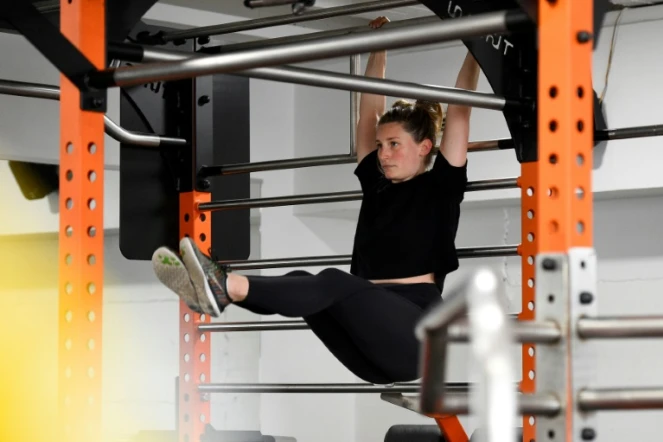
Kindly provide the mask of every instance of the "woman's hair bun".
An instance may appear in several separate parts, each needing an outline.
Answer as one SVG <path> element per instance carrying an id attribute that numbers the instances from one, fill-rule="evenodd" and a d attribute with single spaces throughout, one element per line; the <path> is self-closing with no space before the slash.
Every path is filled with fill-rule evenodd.
<path id="1" fill-rule="evenodd" d="M 443 128 L 444 114 L 443 108 L 440 103 L 431 101 L 423 100 L 417 100 L 414 105 L 415 108 L 420 108 L 426 111 L 435 125 L 436 131 L 438 135 Z"/>
<path id="2" fill-rule="evenodd" d="M 406 100 L 400 99 L 399 99 L 392 104 L 392 108 L 395 108 L 408 109 L 413 107 L 413 103 L 410 102 Z"/>

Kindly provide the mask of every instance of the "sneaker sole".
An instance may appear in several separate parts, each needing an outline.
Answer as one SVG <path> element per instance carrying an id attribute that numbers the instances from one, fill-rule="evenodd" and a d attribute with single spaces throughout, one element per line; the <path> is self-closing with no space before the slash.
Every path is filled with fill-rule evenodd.
<path id="1" fill-rule="evenodd" d="M 152 260 L 153 268 L 156 275 L 160 282 L 180 297 L 190 309 L 197 313 L 204 313 L 198 304 L 198 298 L 195 289 L 184 264 L 176 253 L 165 247 L 160 247 L 153 253 Z"/>
<path id="2" fill-rule="evenodd" d="M 190 276 L 198 298 L 198 303 L 204 311 L 208 311 L 208 314 L 213 315 L 217 317 L 221 316 L 221 312 L 219 308 L 216 300 L 208 284 L 206 274 L 200 262 L 197 258 L 197 255 L 189 238 L 183 238 L 180 244 L 180 251 L 182 258 Z"/>

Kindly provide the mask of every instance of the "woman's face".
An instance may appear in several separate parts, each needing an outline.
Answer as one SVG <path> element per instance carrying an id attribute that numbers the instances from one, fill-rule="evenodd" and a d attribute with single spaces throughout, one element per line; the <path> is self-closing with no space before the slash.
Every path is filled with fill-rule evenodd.
<path id="1" fill-rule="evenodd" d="M 426 167 L 425 163 L 426 157 L 432 147 L 432 141 L 426 140 L 418 144 L 409 133 L 405 131 L 400 123 L 387 123 L 378 126 L 376 133 L 376 144 L 378 151 L 378 157 L 386 178 L 395 183 L 406 181 L 425 171 Z"/>

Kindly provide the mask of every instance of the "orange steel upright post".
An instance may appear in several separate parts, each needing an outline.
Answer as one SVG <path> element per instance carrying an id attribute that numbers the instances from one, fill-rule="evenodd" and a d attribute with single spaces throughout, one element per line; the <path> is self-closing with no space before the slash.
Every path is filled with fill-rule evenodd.
<path id="1" fill-rule="evenodd" d="M 60 122 L 60 178 L 59 273 L 59 323 L 58 352 L 59 356 L 58 395 L 59 427 L 55 432 L 68 442 L 101 441 L 102 349 L 101 345 L 104 253 L 103 213 L 104 153 L 104 113 L 81 110 L 80 91 L 65 77 L 61 75 Z M 61 32 L 99 69 L 104 69 L 106 56 L 105 25 L 105 0 L 61 0 Z"/>
<path id="2" fill-rule="evenodd" d="M 538 69 L 538 162 L 523 163 L 520 184 L 522 192 L 522 244 L 521 251 L 523 272 L 522 320 L 534 320 L 536 279 L 534 260 L 540 253 L 567 253 L 573 247 L 592 247 L 592 191 L 591 186 L 593 135 L 593 110 L 591 69 L 593 20 L 593 1 L 539 0 L 538 15 L 539 62 Z M 535 347 L 526 344 L 523 348 L 523 380 L 521 386 L 523 393 L 534 393 L 536 380 Z M 529 416 L 524 416 L 523 442 L 535 440 L 535 420 Z M 568 389 L 565 412 L 571 413 L 574 405 Z M 568 426 L 565 440 L 572 440 Z M 568 376 L 570 367 L 564 368 Z M 571 422 L 569 414 L 566 422 Z"/>
<path id="3" fill-rule="evenodd" d="M 179 339 L 180 359 L 178 405 L 178 415 L 179 442 L 199 442 L 207 424 L 211 423 L 210 408 L 210 403 L 208 399 L 203 397 L 197 388 L 199 384 L 210 382 L 210 363 L 211 359 L 210 348 L 211 337 L 209 333 L 201 332 L 197 329 L 200 324 L 210 322 L 209 316 L 196 313 L 189 309 L 185 302 L 180 302 L 180 335 Z M 207 251 L 211 246 L 211 214 L 198 212 L 198 204 L 211 201 L 211 193 L 206 193 L 193 191 L 180 194 L 180 236 L 193 238 L 202 251 Z"/>

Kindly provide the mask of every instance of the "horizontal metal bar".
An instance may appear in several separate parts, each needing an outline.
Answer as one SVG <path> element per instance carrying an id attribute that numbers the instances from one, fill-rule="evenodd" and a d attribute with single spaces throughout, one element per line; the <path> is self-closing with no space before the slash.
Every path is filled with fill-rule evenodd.
<path id="1" fill-rule="evenodd" d="M 202 384 L 198 386 L 199 391 L 203 393 L 414 393 L 418 392 L 421 387 L 419 383 L 383 385 L 351 383 L 340 384 L 238 384 Z M 469 391 L 469 384 L 465 383 L 452 383 L 446 386 L 451 391 Z"/>
<path id="2" fill-rule="evenodd" d="M 339 165 L 346 164 L 352 164 L 357 162 L 357 157 L 354 155 L 342 154 L 344 155 L 335 155 L 311 157 L 306 157 L 283 160 L 278 160 L 250 163 L 242 163 L 227 165 L 202 167 L 199 174 L 202 178 L 217 176 L 269 171 L 310 167 Z M 492 140 L 473 142 L 469 142 L 468 149 L 471 152 L 479 152 L 500 150 L 508 147 L 513 148 L 512 140 L 508 139 Z"/>
<path id="3" fill-rule="evenodd" d="M 663 409 L 663 388 L 652 387 L 650 388 L 633 388 L 611 389 L 589 389 L 583 390 L 578 393 L 577 401 L 579 409 L 586 411 L 609 410 L 642 410 Z"/>
<path id="4" fill-rule="evenodd" d="M 590 318 L 582 318 L 578 320 L 577 327 L 579 337 L 587 339 L 605 339 L 628 338 L 658 338 L 663 337 L 663 316 L 645 316 L 643 317 L 612 317 Z"/>
<path id="5" fill-rule="evenodd" d="M 199 332 L 246 332 L 279 331 L 309 330 L 310 328 L 306 322 L 302 320 L 288 320 L 286 321 L 268 321 L 246 322 L 214 323 L 209 323 L 198 325 Z M 526 326 L 521 330 L 515 329 L 517 336 L 519 332 L 523 342 L 551 343 L 559 339 L 560 333 L 558 329 L 554 330 L 545 323 L 545 330 L 532 332 L 528 331 Z M 466 338 L 461 338 L 460 334 L 466 332 L 456 329 L 453 324 L 450 330 L 450 340 L 457 342 L 466 342 Z M 518 319 L 515 315 L 513 319 Z M 529 324 L 524 321 L 523 324 Z"/>
<path id="6" fill-rule="evenodd" d="M 380 0 L 372 2 L 313 10 L 310 10 L 299 15 L 290 14 L 242 21 L 231 23 L 163 33 L 159 38 L 165 42 L 182 39 L 213 36 L 284 25 L 356 14 L 420 4 L 418 0 Z"/>
<path id="7" fill-rule="evenodd" d="M 249 77 L 281 82 L 349 91 L 368 93 L 389 96 L 464 105 L 495 110 L 503 110 L 507 105 L 512 107 L 519 106 L 517 102 L 492 94 L 447 87 L 427 86 L 406 82 L 366 77 L 359 75 L 345 74 L 312 69 L 283 66 L 281 67 L 262 67 L 238 71 L 234 74 Z M 193 55 L 181 52 L 175 52 L 145 48 L 143 54 L 142 61 L 164 61 L 202 59 L 201 55 Z M 128 55 L 128 49 L 117 48 L 117 51 Z"/>
<path id="8" fill-rule="evenodd" d="M 517 321 L 511 325 L 514 341 L 518 343 L 530 343 L 549 344 L 558 342 L 561 337 L 561 331 L 558 325 L 552 321 L 541 321 L 537 322 L 529 321 Z M 453 323 L 448 327 L 447 338 L 450 342 L 463 343 L 468 343 L 470 338 L 467 318 L 463 318 Z"/>
<path id="9" fill-rule="evenodd" d="M 552 394 L 537 393 L 533 394 L 521 394 L 517 396 L 517 407 L 519 415 L 531 415 L 552 417 L 558 415 L 561 410 L 561 405 L 558 399 Z M 432 410 L 430 414 L 452 414 L 465 415 L 469 414 L 469 394 L 450 393 L 445 395 L 438 403 L 436 409 Z"/>
<path id="10" fill-rule="evenodd" d="M 258 331 L 273 331 L 296 330 L 306 330 L 310 328 L 305 321 L 297 321 L 289 320 L 287 321 L 274 321 L 252 322 L 217 323 L 212 323 L 202 324 L 198 326 L 199 331 L 204 332 L 235 332 Z"/>
<path id="11" fill-rule="evenodd" d="M 274 207 L 294 205 L 345 202 L 348 201 L 357 201 L 362 199 L 362 195 L 361 191 L 346 191 L 344 192 L 326 193 L 302 195 L 251 199 L 245 199 L 222 201 L 215 201 L 199 204 L 197 208 L 201 211 L 236 210 Z"/>
<path id="12" fill-rule="evenodd" d="M 492 94 L 448 87 L 426 86 L 407 82 L 372 78 L 363 76 L 321 71 L 312 69 L 284 67 L 268 67 L 256 68 L 238 72 L 235 74 L 274 81 L 349 91 L 353 91 L 394 97 L 398 97 L 469 106 L 494 110 L 502 110 L 508 105 L 512 107 L 519 106 L 515 101 L 508 101 L 503 97 Z"/>
<path id="13" fill-rule="evenodd" d="M 349 265 L 351 261 L 351 255 L 333 255 L 329 256 L 305 257 L 238 261 L 222 261 L 221 263 L 227 265 L 233 270 L 246 270 L 297 267 L 326 266 L 336 266 Z M 512 256 L 518 256 L 518 245 L 507 245 L 505 246 L 495 246 L 479 247 L 457 248 L 457 255 L 459 259 L 482 258 Z"/>
<path id="14" fill-rule="evenodd" d="M 90 73 L 87 80 L 91 87 L 105 88 L 113 86 L 126 86 L 143 84 L 155 81 L 168 81 L 221 73 L 235 72 L 253 68 L 264 67 L 346 56 L 369 51 L 394 49 L 452 40 L 456 40 L 510 31 L 530 22 L 528 16 L 520 10 L 487 13 L 448 20 L 439 20 L 432 24 L 390 29 L 380 29 L 367 33 L 318 39 L 295 43 L 227 54 L 219 54 L 178 61 L 117 68 Z"/>
<path id="15" fill-rule="evenodd" d="M 345 28 L 335 29 L 304 34 L 290 35 L 281 37 L 236 43 L 222 46 L 213 50 L 221 53 L 232 53 L 288 44 L 297 43 L 325 38 L 337 37 L 349 35 L 366 33 L 376 31 L 368 26 L 357 26 Z M 426 16 L 394 21 L 384 24 L 380 29 L 396 29 L 411 26 L 417 26 L 440 22 L 439 16 Z"/>
<path id="16" fill-rule="evenodd" d="M 595 141 L 617 140 L 635 138 L 663 136 L 663 125 L 652 125 L 650 126 L 644 126 L 602 130 L 595 132 Z"/>
<path id="17" fill-rule="evenodd" d="M 202 177 L 206 177 L 268 171 L 309 167 L 351 164 L 357 161 L 356 156 L 348 155 L 332 155 L 328 156 L 307 157 L 292 159 L 250 163 L 243 163 L 220 166 L 203 167 L 200 172 Z M 636 137 L 651 137 L 663 135 L 663 125 L 655 126 L 632 127 L 595 132 L 595 140 L 600 141 L 622 139 Z M 468 146 L 468 152 L 480 152 L 513 149 L 513 139 L 504 139 L 470 142 Z"/>
<path id="18" fill-rule="evenodd" d="M 309 167 L 351 164 L 357 161 L 356 156 L 346 155 L 332 155 L 328 156 L 308 157 L 293 159 L 251 163 L 244 163 L 222 166 L 215 166 L 203 167 L 200 172 L 201 177 L 208 177 L 226 175 L 300 168 Z M 626 134 L 638 137 L 650 137 L 663 135 L 663 125 L 657 126 L 634 127 L 604 131 L 596 131 L 596 141 L 601 141 L 629 138 Z M 469 152 L 480 152 L 512 149 L 514 145 L 512 139 L 493 140 L 470 142 L 468 148 Z"/>
<path id="19" fill-rule="evenodd" d="M 311 157 L 306 157 L 283 160 L 278 160 L 250 163 L 241 163 L 222 166 L 214 166 L 202 167 L 199 174 L 202 178 L 217 176 L 250 173 L 264 171 L 270 171 L 308 167 L 338 165 L 355 163 L 357 160 L 356 156 L 352 156 L 347 154 L 335 155 Z"/>
<path id="20" fill-rule="evenodd" d="M 119 142 L 133 145 L 149 147 L 172 146 L 183 146 L 187 145 L 186 140 L 182 139 L 166 137 L 162 137 L 150 134 L 142 134 L 129 131 L 120 126 L 105 115 L 104 118 L 106 133 Z M 60 100 L 60 89 L 55 86 L 7 80 L 0 80 L 0 94 L 54 100 Z"/>
<path id="21" fill-rule="evenodd" d="M 280 197 L 276 197 L 252 199 L 245 199 L 221 201 L 214 201 L 206 203 L 202 203 L 198 205 L 198 210 L 203 211 L 236 210 L 274 207 L 309 204 L 332 203 L 363 200 L 362 191 L 346 191 L 340 192 L 300 195 Z M 482 180 L 468 183 L 465 191 L 478 191 L 517 188 L 517 178 L 507 178 L 501 179 Z"/>
<path id="22" fill-rule="evenodd" d="M 244 5 L 249 8 L 255 8 L 268 7 L 288 5 L 292 5 L 294 10 L 296 4 L 303 0 L 245 0 Z"/>

